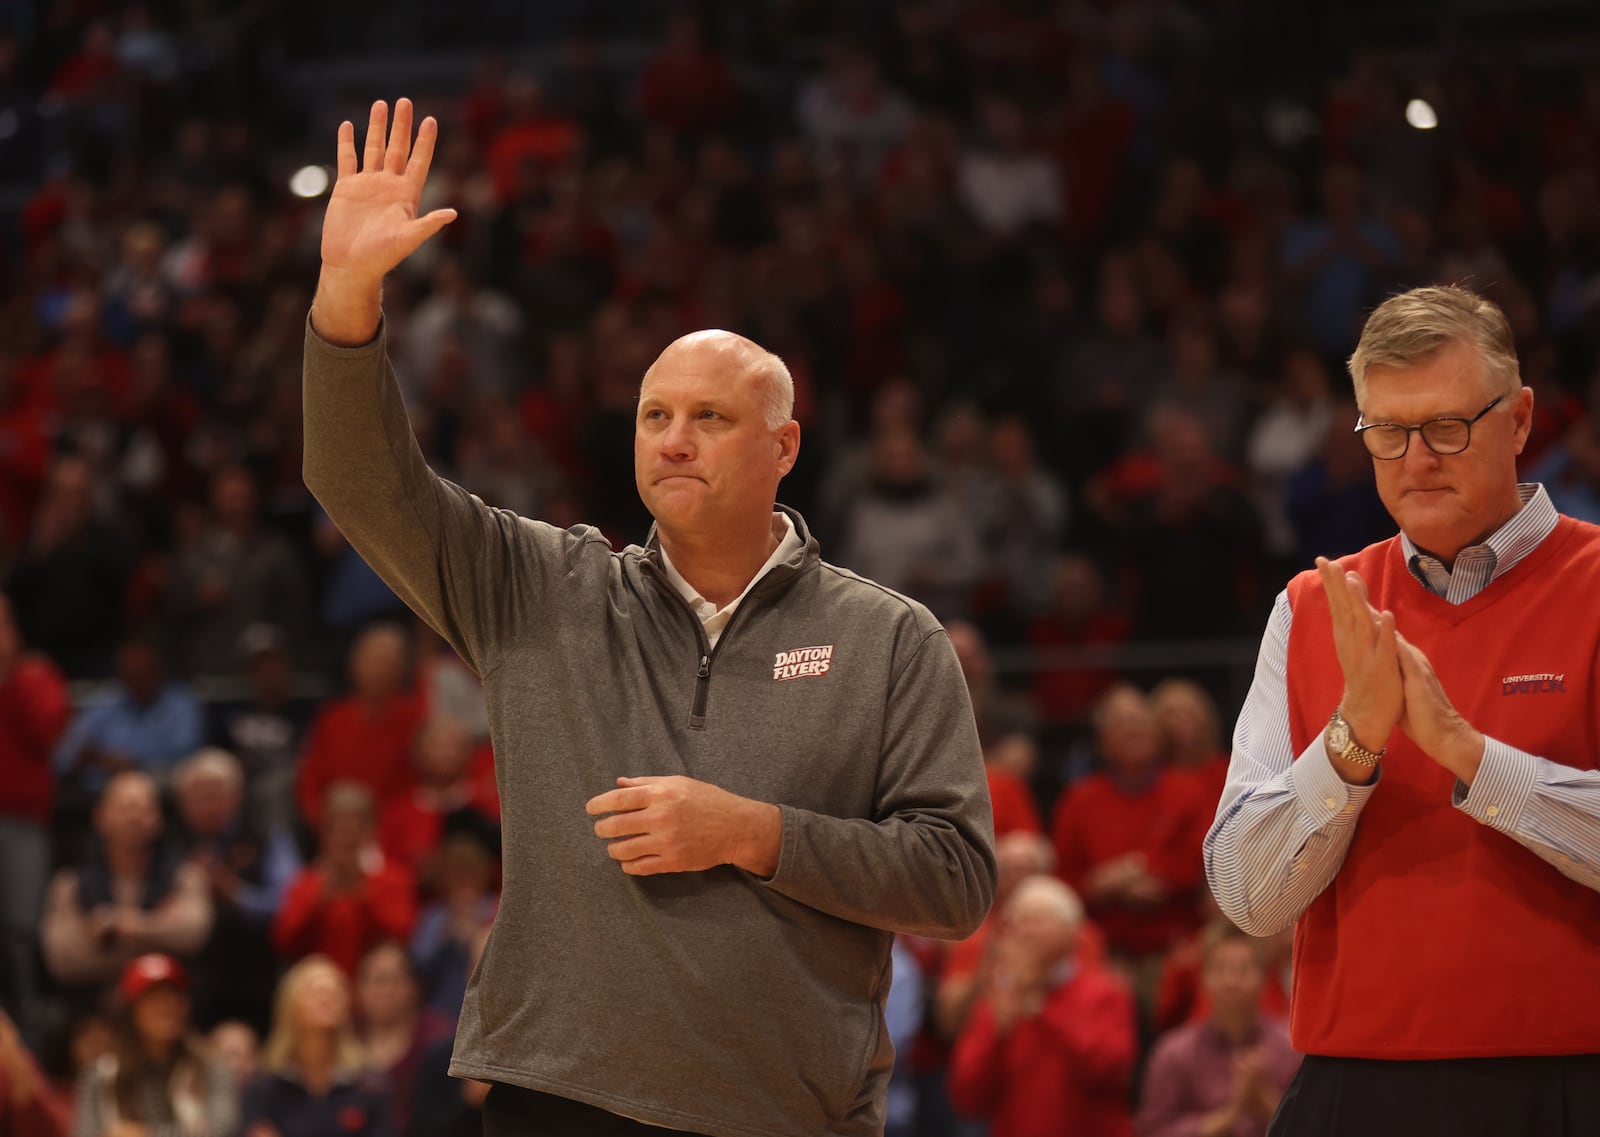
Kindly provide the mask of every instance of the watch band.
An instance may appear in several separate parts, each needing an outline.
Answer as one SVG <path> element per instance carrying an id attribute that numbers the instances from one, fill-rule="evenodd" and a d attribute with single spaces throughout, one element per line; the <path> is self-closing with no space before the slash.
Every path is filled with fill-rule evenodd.
<path id="1" fill-rule="evenodd" d="M 1335 708 L 1325 735 L 1325 743 L 1336 757 L 1365 768 L 1375 768 L 1387 751 L 1387 746 L 1375 753 L 1356 741 L 1347 721 L 1343 717 L 1341 708 Z"/>

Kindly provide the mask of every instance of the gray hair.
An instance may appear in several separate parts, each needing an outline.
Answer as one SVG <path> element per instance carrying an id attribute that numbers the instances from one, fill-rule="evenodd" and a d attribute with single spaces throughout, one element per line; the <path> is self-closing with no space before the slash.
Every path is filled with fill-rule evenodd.
<path id="1" fill-rule="evenodd" d="M 1084 918 L 1084 907 L 1076 892 L 1057 877 L 1041 873 L 1029 876 L 1017 884 L 1007 906 L 1008 910 L 1015 910 L 1027 904 L 1036 903 L 1046 908 L 1064 924 L 1074 927 L 1080 926 Z"/>
<path id="2" fill-rule="evenodd" d="M 764 387 L 763 396 L 764 420 L 770 430 L 777 430 L 792 420 L 795 397 L 793 377 L 783 359 L 774 353 L 766 350 L 757 364 L 757 374 Z"/>
<path id="3" fill-rule="evenodd" d="M 230 790 L 239 791 L 243 789 L 244 775 L 242 766 L 237 758 L 229 751 L 216 747 L 208 747 L 192 753 L 178 765 L 173 774 L 173 788 L 181 794 L 195 781 L 205 777 L 213 777 L 227 784 Z"/>
<path id="4" fill-rule="evenodd" d="M 1522 384 L 1513 334 L 1502 310 L 1492 301 L 1458 284 L 1416 288 L 1393 296 L 1383 302 L 1367 318 L 1356 349 L 1347 362 L 1358 404 L 1364 402 L 1367 372 L 1372 367 L 1406 367 L 1425 362 L 1455 343 L 1475 346 L 1492 390 L 1510 394 Z"/>

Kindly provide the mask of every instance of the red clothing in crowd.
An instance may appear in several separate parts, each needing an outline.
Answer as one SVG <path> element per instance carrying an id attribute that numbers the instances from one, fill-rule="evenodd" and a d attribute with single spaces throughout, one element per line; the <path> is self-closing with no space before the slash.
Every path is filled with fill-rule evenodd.
<path id="1" fill-rule="evenodd" d="M 30 1055 L 23 1057 L 32 1086 L 25 1102 L 17 1101 L 19 1088 L 12 1081 L 4 1063 L 0 1063 L 0 1137 L 66 1137 L 71 1129 L 70 1105 L 68 1101 L 54 1090 Z"/>
<path id="2" fill-rule="evenodd" d="M 1215 816 L 1227 778 L 1230 760 L 1228 753 L 1222 753 L 1198 766 L 1174 767 L 1170 771 L 1178 780 L 1192 782 L 1198 804 L 1206 815 L 1205 820 L 1207 829 Z"/>
<path id="3" fill-rule="evenodd" d="M 324 796 L 331 784 L 348 779 L 371 788 L 379 809 L 408 792 L 413 784 L 412 740 L 425 712 L 422 701 L 414 695 L 397 696 L 376 710 L 357 695 L 329 701 L 318 714 L 308 736 L 295 793 L 301 815 L 313 829 L 320 829 Z"/>
<path id="4" fill-rule="evenodd" d="M 66 682 L 52 663 L 42 655 L 26 655 L 0 685 L 0 814 L 46 825 L 50 822 L 54 798 L 54 778 L 49 759 L 67 724 L 70 712 Z"/>
<path id="5" fill-rule="evenodd" d="M 385 857 L 416 872 L 428 856 L 438 847 L 443 835 L 445 818 L 457 809 L 471 808 L 493 821 L 500 818 L 500 806 L 494 776 L 492 753 L 486 744 L 473 762 L 473 767 L 458 792 L 445 794 L 423 787 L 417 787 L 386 805 L 380 817 L 378 839 Z"/>
<path id="6" fill-rule="evenodd" d="M 1051 668 L 1047 663 L 1033 678 L 1033 697 L 1042 714 L 1053 722 L 1068 723 L 1086 719 L 1096 702 L 1118 679 L 1118 672 L 1109 668 Z M 1049 614 L 1037 618 L 1028 625 L 1029 642 L 1043 650 L 1116 646 L 1127 640 L 1131 629 L 1130 621 L 1120 613 L 1102 612 L 1091 615 L 1081 622 L 1071 622 Z"/>
<path id="7" fill-rule="evenodd" d="M 645 118 L 678 136 L 697 135 L 724 125 L 737 108 L 738 89 L 724 61 L 715 54 L 700 50 L 669 50 L 657 54 L 645 67 L 639 82 L 639 108 Z"/>
<path id="8" fill-rule="evenodd" d="M 961 977 L 978 971 L 988 950 L 989 941 L 1000 920 L 999 914 L 993 910 L 975 932 L 965 940 L 952 944 L 945 960 L 943 978 Z M 1097 969 L 1105 966 L 1106 946 L 1104 935 L 1090 922 L 1086 920 L 1080 925 L 1075 960 L 1080 969 Z"/>
<path id="9" fill-rule="evenodd" d="M 1053 990 L 1038 1015 L 1018 1021 L 1006 1035 L 999 1032 L 988 999 L 980 1000 L 956 1044 L 949 1067 L 948 1093 L 958 1111 L 988 1119 L 990 1137 L 1132 1137 L 1128 1090 L 1137 1050 L 1134 999 L 1122 984 L 1105 970 L 1080 968 L 1069 980 Z"/>
<path id="10" fill-rule="evenodd" d="M 994 816 L 994 830 L 996 838 L 1015 831 L 1042 833 L 1043 827 L 1032 791 L 1024 781 L 1015 775 L 991 764 L 986 766 L 986 771 Z"/>
<path id="11" fill-rule="evenodd" d="M 1103 773 L 1089 776 L 1068 790 L 1057 806 L 1052 827 L 1059 875 L 1081 895 L 1091 916 L 1104 932 L 1111 951 L 1137 956 L 1164 951 L 1199 923 L 1194 898 L 1203 870 L 1201 843 L 1210 820 L 1194 783 L 1162 770 L 1139 792 L 1127 790 Z M 1086 882 L 1093 868 L 1130 852 L 1145 854 L 1148 870 L 1168 887 L 1169 899 L 1154 908 L 1140 909 L 1092 901 Z"/>
<path id="12" fill-rule="evenodd" d="M 1211 1001 L 1201 982 L 1203 933 L 1197 933 L 1176 947 L 1166 960 L 1157 990 L 1155 1005 L 1155 1026 L 1158 1031 L 1168 1031 L 1183 1025 L 1207 1021 L 1211 1012 Z M 1289 1015 L 1289 993 L 1279 972 L 1267 969 L 1259 1006 L 1264 1016 L 1287 1023 Z"/>
<path id="13" fill-rule="evenodd" d="M 1364 804 L 1338 873 L 1301 916 L 1296 927 L 1291 1024 L 1294 1045 L 1305 1054 L 1393 1060 L 1600 1054 L 1600 895 L 1499 831 L 1497 824 L 1512 824 L 1536 781 L 1597 768 L 1600 608 L 1586 599 L 1600 573 L 1600 529 L 1563 516 L 1549 535 L 1508 573 L 1458 606 L 1424 589 L 1410 573 L 1398 536 L 1340 560 L 1343 568 L 1361 573 L 1374 608 L 1393 611 L 1396 625 L 1430 660 L 1438 681 L 1464 719 L 1489 738 L 1551 763 L 1547 768 L 1487 751 L 1464 810 L 1454 806 L 1459 781 L 1397 729 L 1390 736 L 1380 784 Z M 1290 742 L 1301 755 L 1325 728 L 1343 688 L 1325 596 L 1315 571 L 1296 576 L 1287 590 L 1294 615 L 1287 652 Z"/>
<path id="14" fill-rule="evenodd" d="M 315 953 L 325 954 L 352 976 L 363 952 L 384 939 L 408 940 L 417 914 L 416 891 L 413 877 L 403 866 L 387 863 L 366 875 L 359 889 L 330 896 L 322 867 L 315 865 L 303 871 L 290 888 L 272 926 L 272 940 L 275 950 L 286 959 L 297 959 Z"/>

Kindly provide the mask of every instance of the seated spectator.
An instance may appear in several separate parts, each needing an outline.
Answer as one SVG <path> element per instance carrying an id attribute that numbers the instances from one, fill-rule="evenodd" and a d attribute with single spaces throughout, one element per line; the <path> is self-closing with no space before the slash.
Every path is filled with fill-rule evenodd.
<path id="1" fill-rule="evenodd" d="M 438 854 L 436 898 L 421 908 L 409 948 L 430 1008 L 454 1018 L 460 1011 L 469 978 L 470 947 L 480 932 L 492 924 L 499 902 L 496 853 L 479 835 L 468 829 L 447 834 Z"/>
<path id="2" fill-rule="evenodd" d="M 207 1045 L 217 1060 L 228 1069 L 235 1087 L 242 1093 L 256 1075 L 259 1056 L 259 1036 L 253 1026 L 238 1020 L 224 1020 L 213 1027 L 207 1036 Z"/>
<path id="3" fill-rule="evenodd" d="M 112 1025 L 109 1017 L 102 1013 L 90 1013 L 70 1020 L 65 1044 L 65 1076 L 56 1086 L 69 1103 L 75 1087 L 93 1066 L 103 1058 L 112 1054 L 115 1043 Z"/>
<path id="4" fill-rule="evenodd" d="M 961 665 L 982 743 L 997 838 L 1014 831 L 1042 832 L 1043 826 L 1027 777 L 1031 774 L 1035 751 L 1031 735 L 1032 719 L 1025 705 L 1010 701 L 999 689 L 993 670 L 993 665 L 981 632 L 972 624 L 960 620 L 949 624 L 946 631 Z"/>
<path id="5" fill-rule="evenodd" d="M 4 1137 L 67 1137 L 70 1130 L 69 1105 L 62 1095 L 56 1093 L 33 1055 L 24 1044 L 13 1021 L 0 1008 L 0 1134 Z"/>
<path id="6" fill-rule="evenodd" d="M 370 788 L 379 808 L 404 795 L 412 785 L 411 746 L 422 713 L 419 700 L 406 689 L 407 649 L 404 634 L 394 625 L 376 625 L 361 634 L 351 649 L 348 668 L 352 694 L 325 703 L 313 723 L 298 776 L 296 798 L 302 817 L 314 830 L 321 827 L 323 801 L 330 786 L 337 781 L 352 781 Z"/>
<path id="7" fill-rule="evenodd" d="M 25 650 L 10 601 L 0 594 L 0 863 L 5 866 L 5 885 L 0 890 L 0 1009 L 14 1014 L 27 1034 L 33 1030 L 32 1004 L 35 996 L 37 929 L 51 862 L 50 829 L 55 783 L 49 759 L 69 719 L 68 693 L 62 675 L 46 657 Z"/>
<path id="8" fill-rule="evenodd" d="M 234 1137 L 238 1130 L 240 1096 L 227 1067 L 207 1054 L 191 1027 L 187 974 L 171 956 L 147 953 L 130 961 L 118 981 L 112 1052 L 87 1069 L 78 1081 L 75 1096 L 74 1137 L 126 1137 L 130 1132 L 146 1134 L 174 1133 L 192 1137 Z"/>
<path id="9" fill-rule="evenodd" d="M 340 967 L 324 956 L 310 956 L 289 969 L 280 983 L 274 1005 L 272 1029 L 261 1052 L 261 1069 L 244 1094 L 242 1112 L 245 1135 L 269 1133 L 277 1137 L 389 1137 L 394 1131 L 390 1125 L 387 1087 L 366 1069 L 366 1057 L 353 1029 L 349 982 Z"/>
<path id="10" fill-rule="evenodd" d="M 1220 800 L 1230 761 L 1230 752 L 1222 744 L 1220 718 L 1215 702 L 1202 686 L 1189 679 L 1174 677 L 1162 681 L 1152 690 L 1150 698 L 1161 729 L 1168 769 L 1183 778 L 1194 781 L 1196 796 L 1209 811 L 1207 825 Z"/>
<path id="11" fill-rule="evenodd" d="M 238 671 L 237 645 L 243 632 L 254 623 L 269 623 L 285 631 L 293 639 L 303 635 L 309 616 L 308 585 L 300 558 L 289 542 L 262 521 L 255 478 L 243 467 L 225 464 L 212 475 L 210 490 L 211 515 L 204 528 L 177 552 L 168 582 L 166 602 L 167 625 L 176 633 L 176 660 L 188 674 L 227 675 Z"/>
<path id="12" fill-rule="evenodd" d="M 216 703 L 211 717 L 211 743 L 235 755 L 244 769 L 246 797 L 244 807 L 246 820 L 259 828 L 292 827 L 296 820 L 294 785 L 301 749 L 316 708 L 314 701 L 294 695 L 291 685 L 293 678 L 285 634 L 271 625 L 257 624 L 245 629 L 238 646 L 249 684 L 248 694 L 240 700 Z"/>
<path id="13" fill-rule="evenodd" d="M 1256 499 L 1262 515 L 1266 550 L 1277 557 L 1294 553 L 1297 538 L 1286 514 L 1286 489 L 1289 479 L 1322 451 L 1335 408 L 1327 367 L 1314 352 L 1300 347 L 1287 355 L 1277 389 L 1251 427 L 1244 458 L 1256 482 Z"/>
<path id="14" fill-rule="evenodd" d="M 328 789 L 319 857 L 300 874 L 287 894 L 272 927 L 272 942 L 280 956 L 292 960 L 319 952 L 352 975 L 363 952 L 385 938 L 405 939 L 410 936 L 416 913 L 414 878 L 403 866 L 386 860 L 374 841 L 372 792 L 360 784 L 339 782 Z"/>
<path id="15" fill-rule="evenodd" d="M 40 936 L 46 965 L 56 980 L 90 1002 L 135 956 L 157 951 L 185 958 L 200 949 L 210 932 L 213 916 L 209 885 L 201 868 L 182 860 L 165 840 L 157 789 L 151 776 L 138 770 L 115 773 L 93 811 L 94 842 L 85 863 L 59 870 L 50 882 Z"/>
<path id="16" fill-rule="evenodd" d="M 453 1077 L 448 1073 L 453 1054 L 454 1036 L 438 1040 L 426 1049 L 416 1072 L 410 1127 L 400 1137 L 481 1137 L 483 1130 L 481 1116 L 482 1106 L 490 1086 L 487 1082 Z M 473 937 L 468 954 L 468 972 L 476 967 L 488 936 L 488 928 L 484 927 Z"/>
<path id="17" fill-rule="evenodd" d="M 1003 911 L 994 964 L 983 993 L 956 1042 L 949 1074 L 949 1094 L 958 1111 L 988 1120 L 990 1137 L 1039 1137 L 1067 1133 L 1080 1137 L 1130 1137 L 1132 1131 L 1127 1099 L 1137 1051 L 1134 1002 L 1118 978 L 1104 969 L 1082 966 L 1077 959 L 1077 936 L 1083 921 L 1083 907 L 1071 889 L 1054 878 L 1040 875 L 1020 882 Z"/>
<path id="18" fill-rule="evenodd" d="M 1105 650 L 1118 647 L 1129 638 L 1130 624 L 1126 616 L 1115 609 L 1108 597 L 1104 577 L 1092 558 L 1079 554 L 1068 554 L 1056 562 L 1051 583 L 1051 606 L 1029 623 L 1028 636 L 1031 644 L 1043 654 L 1033 680 L 1033 696 L 1037 711 L 1050 724 L 1072 724 L 1086 718 L 1098 700 L 1117 681 L 1117 673 L 1105 663 L 1085 661 L 1076 665 L 1050 658 L 1057 652 Z"/>
<path id="19" fill-rule="evenodd" d="M 1007 614 L 1024 619 L 1049 605 L 1052 564 L 1066 534 L 1068 521 L 1068 496 L 1062 483 L 1038 461 L 1034 429 L 1021 417 L 1009 416 L 998 419 L 991 427 L 988 442 L 989 496 L 977 523 L 987 564 L 986 577 L 1002 586 Z"/>
<path id="20" fill-rule="evenodd" d="M 1160 728 L 1148 698 L 1129 685 L 1108 691 L 1096 713 L 1096 745 L 1104 768 L 1074 785 L 1058 803 L 1052 823 L 1058 875 L 1082 894 L 1092 917 L 1105 933 L 1110 951 L 1131 974 L 1142 1010 L 1151 1007 L 1165 951 L 1196 924 L 1195 899 L 1201 876 L 1201 841 L 1210 819 L 1195 787 L 1164 769 Z"/>
<path id="21" fill-rule="evenodd" d="M 895 1060 L 887 1095 L 885 1137 L 913 1137 L 916 1133 L 916 1096 L 911 1059 L 915 1040 L 924 1023 L 924 1018 L 929 1002 L 924 991 L 924 976 L 915 956 L 897 936 L 891 953 L 891 983 L 884 1010 L 885 1024 L 895 1051 Z"/>
<path id="22" fill-rule="evenodd" d="M 16 607 L 24 639 L 46 654 L 71 678 L 100 678 L 111 674 L 114 650 L 122 629 L 122 597 L 132 562 L 125 539 L 101 515 L 97 498 L 103 492 L 92 464 L 82 456 L 66 455 L 55 459 L 34 515 L 29 536 L 12 568 L 6 589 Z"/>
<path id="23" fill-rule="evenodd" d="M 1158 1032 L 1166 1032 L 1184 1025 L 1208 1021 L 1212 1011 L 1212 1002 L 1203 985 L 1204 957 L 1214 924 L 1226 921 L 1209 889 L 1201 889 L 1200 908 L 1203 926 L 1176 944 L 1168 954 L 1157 990 L 1153 1027 Z M 1260 1010 L 1264 1016 L 1287 1021 L 1289 1014 L 1292 968 L 1293 926 L 1282 932 L 1256 940 L 1265 970 L 1261 993 Z"/>
<path id="24" fill-rule="evenodd" d="M 162 782 L 179 759 L 197 750 L 203 742 L 203 716 L 199 702 L 186 684 L 168 677 L 166 662 L 154 643 L 135 639 L 122 644 L 116 655 L 116 681 L 108 699 L 85 708 L 71 723 L 56 752 L 54 762 L 60 777 L 72 779 L 86 794 L 99 794 L 113 773 L 132 769 L 142 770 Z"/>
<path id="25" fill-rule="evenodd" d="M 441 1015 L 423 1006 L 418 979 L 403 945 L 388 939 L 369 949 L 358 964 L 354 980 L 355 1020 L 370 1071 L 383 1076 L 390 1087 L 390 1120 L 395 1133 L 409 1132 L 418 1069 L 429 1046 L 454 1035 L 454 1017 Z"/>
<path id="26" fill-rule="evenodd" d="M 266 1027 L 278 965 L 269 940 L 271 924 L 302 865 L 292 837 L 284 829 L 260 829 L 244 815 L 244 776 L 237 758 L 222 749 L 202 749 L 179 765 L 173 781 L 179 852 L 203 871 L 209 884 L 214 916 L 211 934 L 193 966 L 195 1019 L 203 1030 L 226 1018 L 241 1018 L 259 1030 Z"/>
<path id="27" fill-rule="evenodd" d="M 971 937 L 950 946 L 937 980 L 933 1012 L 942 1037 L 952 1039 L 959 1035 L 976 1000 L 987 984 L 999 938 L 995 933 L 1006 905 L 1018 884 L 1034 876 L 1051 874 L 1055 861 L 1053 846 L 1042 834 L 1020 830 L 996 838 L 997 880 L 996 895 L 989 914 Z M 1097 965 L 1103 961 L 1103 946 L 1096 931 L 1085 921 L 1080 931 L 1078 946 L 1079 964 Z"/>
<path id="28" fill-rule="evenodd" d="M 385 857 L 412 870 L 430 891 L 434 885 L 431 862 L 444 835 L 447 817 L 460 810 L 472 810 L 488 821 L 498 821 L 500 812 L 491 753 L 487 746 L 474 747 L 461 723 L 437 714 L 418 728 L 413 748 L 415 789 L 391 802 L 381 811 L 378 838 Z"/>
<path id="29" fill-rule="evenodd" d="M 922 600 L 947 620 L 959 617 L 965 610 L 967 589 L 973 584 L 980 569 L 980 550 L 972 519 L 934 481 L 922 442 L 907 429 L 889 429 L 875 436 L 872 443 L 870 479 L 864 491 L 853 500 L 844 518 L 840 563 L 880 584 Z"/>
<path id="30" fill-rule="evenodd" d="M 444 638 L 419 617 L 413 617 L 412 628 L 417 657 L 417 690 L 429 714 L 448 717 L 462 724 L 474 744 L 486 742 L 490 734 L 487 706 L 480 680 Z"/>
<path id="31" fill-rule="evenodd" d="M 1157 1042 L 1147 1069 L 1138 1121 L 1140 1137 L 1263 1137 L 1282 1096 L 1300 1065 L 1300 1056 L 1292 1048 L 1285 1023 L 1260 1013 L 1264 973 L 1260 943 L 1223 920 L 1207 929 L 1202 980 L 1212 1008 L 1207 1019 L 1172 1031 Z"/>
<path id="32" fill-rule="evenodd" d="M 1310 568 L 1316 556 L 1342 549 L 1357 550 L 1394 535 L 1394 524 L 1385 509 L 1376 488 L 1370 455 L 1353 429 L 1359 415 L 1354 403 L 1346 401 L 1335 406 L 1319 456 L 1291 477 L 1285 491 L 1285 510 L 1298 539 L 1294 568 Z"/>

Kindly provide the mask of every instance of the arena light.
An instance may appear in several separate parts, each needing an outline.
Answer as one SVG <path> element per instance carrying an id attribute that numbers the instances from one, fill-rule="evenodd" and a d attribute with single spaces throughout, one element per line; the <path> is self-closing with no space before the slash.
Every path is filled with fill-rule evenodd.
<path id="1" fill-rule="evenodd" d="M 289 182 L 289 189 L 296 196 L 302 198 L 316 198 L 327 192 L 330 184 L 330 175 L 326 167 L 318 165 L 309 165 L 296 170 Z"/>
<path id="2" fill-rule="evenodd" d="M 1437 127 L 1438 121 L 1435 110 L 1426 100 L 1419 98 L 1414 98 L 1407 104 L 1405 112 L 1406 121 L 1412 127 L 1419 130 L 1431 130 Z"/>

